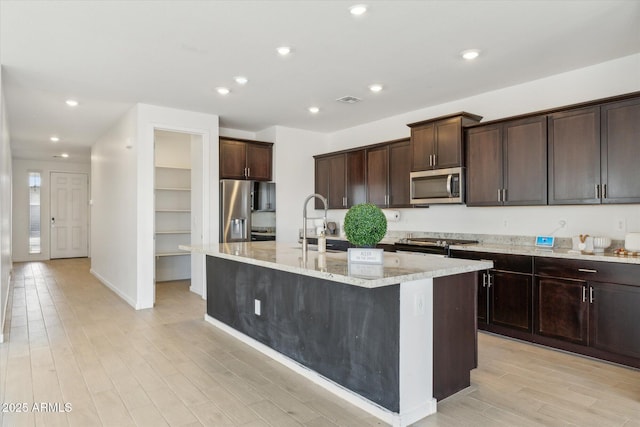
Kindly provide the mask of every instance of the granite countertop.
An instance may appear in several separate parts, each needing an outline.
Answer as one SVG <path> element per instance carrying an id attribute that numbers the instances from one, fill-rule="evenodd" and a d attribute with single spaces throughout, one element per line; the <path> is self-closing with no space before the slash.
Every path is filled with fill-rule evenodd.
<path id="1" fill-rule="evenodd" d="M 346 252 L 334 252 L 320 253 L 309 249 L 305 260 L 301 246 L 294 243 L 282 243 L 273 241 L 205 245 L 201 246 L 180 245 L 180 249 L 260 266 L 367 288 L 374 288 L 392 285 L 408 281 L 447 276 L 492 268 L 493 263 L 489 261 L 477 261 L 447 258 L 441 256 L 403 253 L 384 253 L 384 266 L 361 265 L 357 272 L 349 270 Z"/>
<path id="2" fill-rule="evenodd" d="M 494 253 L 536 256 L 582 260 L 593 261 L 615 262 L 619 263 L 636 264 L 640 265 L 640 257 L 636 256 L 619 256 L 609 252 L 597 254 L 586 254 L 568 249 L 557 248 L 551 249 L 543 249 L 532 246 L 523 246 L 503 244 L 487 243 L 478 243 L 480 244 L 457 245 L 452 245 L 450 249 Z"/>

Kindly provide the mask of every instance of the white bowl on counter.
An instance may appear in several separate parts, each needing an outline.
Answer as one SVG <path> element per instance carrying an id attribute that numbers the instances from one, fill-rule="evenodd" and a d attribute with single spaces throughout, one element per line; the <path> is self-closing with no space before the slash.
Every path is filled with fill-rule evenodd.
<path id="1" fill-rule="evenodd" d="M 605 249 L 609 247 L 610 246 L 612 242 L 610 238 L 608 237 L 594 237 L 593 240 L 593 249 L 594 253 L 603 253 Z"/>

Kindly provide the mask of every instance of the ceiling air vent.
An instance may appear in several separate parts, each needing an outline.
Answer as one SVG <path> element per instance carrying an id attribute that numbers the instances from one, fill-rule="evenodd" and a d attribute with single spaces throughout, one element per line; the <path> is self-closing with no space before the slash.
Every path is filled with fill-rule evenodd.
<path id="1" fill-rule="evenodd" d="M 353 96 L 346 96 L 336 99 L 336 101 L 348 104 L 353 104 L 361 101 L 361 99 Z"/>

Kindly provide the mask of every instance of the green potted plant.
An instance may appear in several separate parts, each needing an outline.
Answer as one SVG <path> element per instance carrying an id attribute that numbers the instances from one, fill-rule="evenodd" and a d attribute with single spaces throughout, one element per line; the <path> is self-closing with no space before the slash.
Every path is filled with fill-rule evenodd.
<path id="1" fill-rule="evenodd" d="M 385 215 L 379 207 L 369 203 L 363 203 L 351 207 L 346 214 L 344 221 L 344 229 L 347 239 L 356 246 L 361 247 L 374 247 L 385 236 L 387 229 L 387 221 Z"/>

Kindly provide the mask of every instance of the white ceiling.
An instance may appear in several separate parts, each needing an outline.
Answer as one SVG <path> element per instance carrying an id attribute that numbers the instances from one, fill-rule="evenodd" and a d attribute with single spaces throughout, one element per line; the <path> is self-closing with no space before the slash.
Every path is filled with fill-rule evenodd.
<path id="1" fill-rule="evenodd" d="M 47 158 L 66 150 L 72 159 L 88 155 L 91 144 L 135 103 L 146 103 L 220 115 L 220 126 L 255 132 L 274 125 L 329 132 L 640 52 L 640 0 L 608 1 L 366 1 L 370 12 L 356 19 L 347 12 L 353 1 L 22 1 L 0 0 L 0 59 L 3 69 L 3 83 L 14 157 Z M 471 47 L 483 50 L 481 56 L 473 62 L 462 61 L 458 53 Z M 278 57 L 274 48 L 284 44 L 294 47 L 290 58 Z M 345 106 L 334 99 L 347 95 L 361 97 L 361 103 Z M 242 88 L 232 81 L 235 75 L 245 75 L 250 82 Z M 374 95 L 366 88 L 373 83 L 382 83 L 386 89 Z M 232 93 L 224 98 L 214 91 L 217 86 L 228 86 Z M 78 99 L 81 105 L 73 110 L 63 103 L 68 98 Z M 312 116 L 306 109 L 315 104 L 322 112 Z M 54 133 L 62 139 L 55 145 L 48 140 Z"/>

